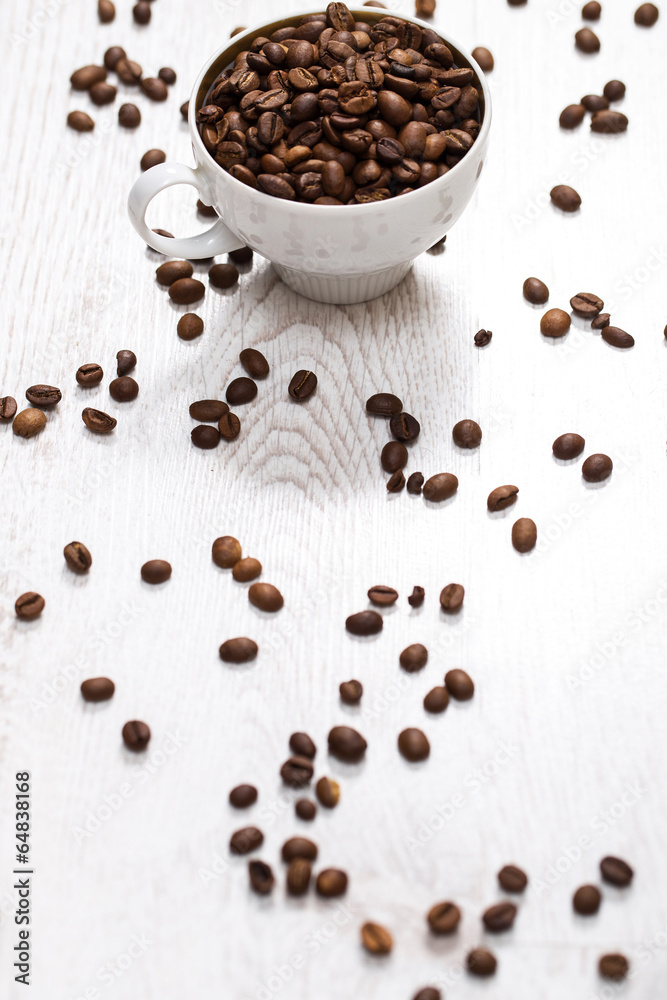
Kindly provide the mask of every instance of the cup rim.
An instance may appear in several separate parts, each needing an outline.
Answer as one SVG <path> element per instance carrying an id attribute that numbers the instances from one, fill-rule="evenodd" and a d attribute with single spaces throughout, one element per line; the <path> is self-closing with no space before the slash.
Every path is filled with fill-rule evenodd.
<path id="1" fill-rule="evenodd" d="M 252 39 L 265 25 L 259 24 L 231 38 L 205 62 L 197 77 L 191 93 L 188 108 L 189 127 L 193 143 L 201 155 L 197 157 L 199 163 L 215 168 L 234 187 L 262 195 L 273 203 L 282 202 L 293 210 L 307 209 L 310 215 L 316 210 L 327 211 L 341 206 L 317 205 L 306 202 L 297 202 L 276 198 L 259 189 L 249 188 L 217 163 L 205 147 L 196 125 L 196 105 L 198 92 L 209 69 L 228 49 L 235 47 L 245 39 Z M 478 137 L 470 151 L 462 161 L 445 174 L 421 188 L 417 188 L 406 197 L 410 198 L 431 195 L 447 186 L 452 174 L 459 166 L 463 168 L 470 155 L 479 144 L 481 148 L 489 133 L 492 117 L 491 91 L 486 76 L 472 54 L 451 35 L 441 31 L 433 25 L 417 17 L 402 18 L 424 29 L 436 30 L 445 43 L 450 44 L 465 58 L 476 74 L 483 92 L 485 112 Z M 395 202 L 404 199 L 394 197 L 380 202 L 342 206 L 348 215 L 364 212 L 364 216 L 385 211 Z M 286 12 L 279 20 L 286 22 L 292 18 L 320 12 L 321 11 L 301 8 Z M 361 19 L 378 8 L 349 6 L 350 11 Z"/>

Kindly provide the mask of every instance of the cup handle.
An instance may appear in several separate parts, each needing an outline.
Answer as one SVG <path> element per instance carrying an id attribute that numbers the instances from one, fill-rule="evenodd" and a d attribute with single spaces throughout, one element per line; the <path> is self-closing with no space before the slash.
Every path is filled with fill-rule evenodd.
<path id="1" fill-rule="evenodd" d="M 208 183 L 200 168 L 194 169 L 181 163 L 163 163 L 150 168 L 138 178 L 131 190 L 128 201 L 128 209 L 131 221 L 136 230 L 149 246 L 165 255 L 193 259 L 207 258 L 242 248 L 246 245 L 219 218 L 211 228 L 200 234 L 185 238 L 172 238 L 160 236 L 147 226 L 145 217 L 149 204 L 156 195 L 169 187 L 180 184 L 187 184 L 195 187 L 204 201 L 209 204 L 212 200 Z"/>

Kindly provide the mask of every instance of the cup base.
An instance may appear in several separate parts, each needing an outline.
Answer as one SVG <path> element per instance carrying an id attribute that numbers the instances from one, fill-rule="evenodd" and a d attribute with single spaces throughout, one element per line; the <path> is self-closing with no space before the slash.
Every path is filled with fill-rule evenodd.
<path id="1" fill-rule="evenodd" d="M 371 300 L 381 296 L 395 288 L 408 274 L 414 265 L 412 260 L 396 266 L 369 274 L 327 275 L 318 275 L 296 270 L 274 262 L 273 267 L 279 276 L 290 288 L 308 299 L 325 303 L 348 305 Z"/>

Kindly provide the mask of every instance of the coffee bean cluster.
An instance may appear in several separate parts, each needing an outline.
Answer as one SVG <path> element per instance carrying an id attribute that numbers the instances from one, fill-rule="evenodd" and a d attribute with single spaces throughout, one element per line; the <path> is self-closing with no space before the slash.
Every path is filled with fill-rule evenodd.
<path id="1" fill-rule="evenodd" d="M 610 107 L 611 103 L 621 101 L 625 95 L 626 89 L 624 82 L 617 80 L 613 80 L 605 84 L 602 95 L 590 94 L 582 97 L 579 103 L 567 105 L 561 113 L 559 120 L 561 128 L 571 130 L 579 126 L 583 122 L 587 112 L 591 113 L 590 127 L 593 132 L 603 134 L 618 134 L 627 130 L 629 122 L 628 118 L 621 112 Z"/>
<path id="2" fill-rule="evenodd" d="M 304 16 L 298 25 L 279 28 L 268 37 L 258 36 L 213 83 L 196 118 L 204 146 L 219 165 L 243 183 L 278 198 L 321 205 L 354 205 L 372 203 L 412 192 L 448 172 L 469 152 L 479 133 L 481 117 L 478 84 L 473 69 L 456 65 L 453 54 L 437 33 L 388 14 L 379 21 L 357 21 L 343 2 L 332 2 L 324 13 Z"/>
<path id="3" fill-rule="evenodd" d="M 274 614 L 283 607 L 284 601 L 281 592 L 271 584 L 263 582 L 256 582 L 261 575 L 263 567 L 258 559 L 251 557 L 243 557 L 241 542 L 232 536 L 222 536 L 214 540 L 212 547 L 212 560 L 219 568 L 232 571 L 232 578 L 239 583 L 250 583 L 248 594 L 249 603 L 261 611 Z M 220 647 L 219 654 L 223 662 L 238 664 L 250 662 L 257 657 L 258 647 L 254 640 L 243 637 L 227 639 Z M 211 412 L 216 405 L 223 405 L 211 400 L 205 400 L 192 406 Z"/>
<path id="4" fill-rule="evenodd" d="M 609 313 L 604 312 L 604 302 L 597 294 L 589 292 L 579 292 L 570 298 L 570 307 L 573 314 L 579 318 L 590 322 L 593 330 L 601 332 L 602 339 L 611 346 L 621 349 L 628 349 L 633 347 L 635 343 L 633 336 L 620 328 L 610 325 L 611 317 Z M 551 308 L 543 315 L 540 322 L 540 329 L 543 336 L 552 339 L 560 339 L 569 332 L 571 325 L 571 317 L 566 311 L 559 308 Z M 539 279 L 532 277 L 524 281 L 523 290 L 524 298 L 532 304 L 545 304 L 549 298 L 549 290 L 546 284 Z"/>

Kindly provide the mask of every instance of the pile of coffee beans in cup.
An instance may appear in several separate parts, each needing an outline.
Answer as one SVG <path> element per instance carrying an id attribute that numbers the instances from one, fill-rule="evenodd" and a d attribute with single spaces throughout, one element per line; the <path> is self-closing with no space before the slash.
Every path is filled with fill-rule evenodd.
<path id="1" fill-rule="evenodd" d="M 436 32 L 392 15 L 357 22 L 344 2 L 331 2 L 324 13 L 304 16 L 298 24 L 277 29 L 269 37 L 257 36 L 214 81 L 197 113 L 197 125 L 205 147 L 218 164 L 240 181 L 271 196 L 293 201 L 334 206 L 368 204 L 415 191 L 453 169 L 473 146 L 481 126 L 479 83 L 471 67 L 456 64 L 455 55 Z"/>

